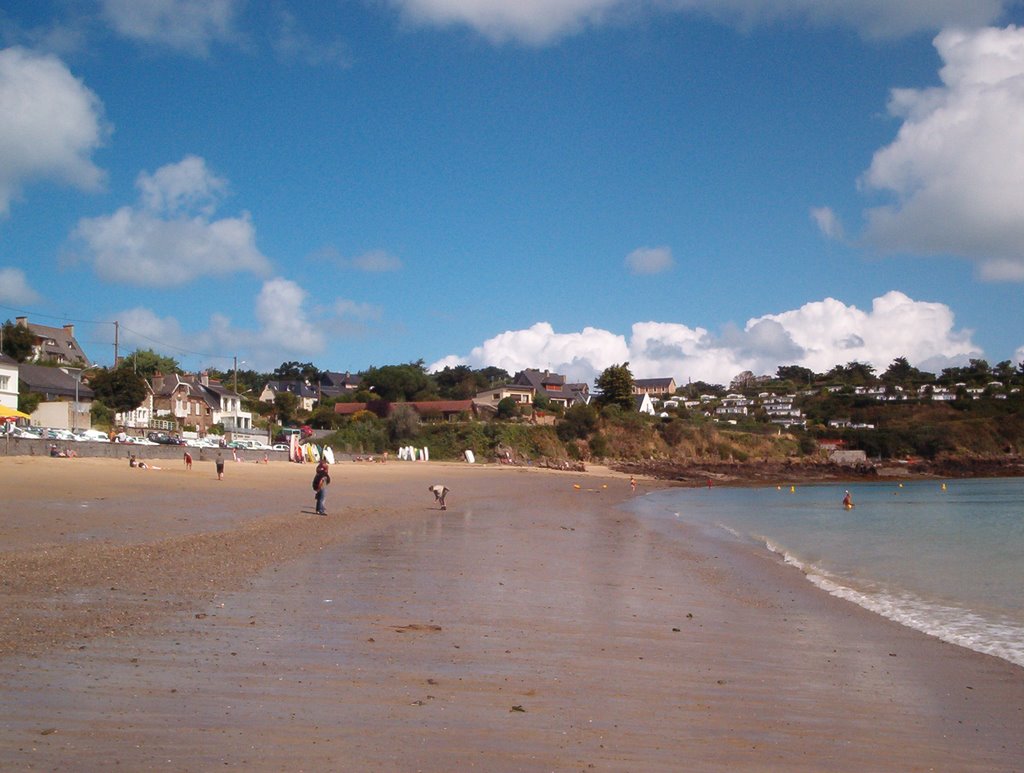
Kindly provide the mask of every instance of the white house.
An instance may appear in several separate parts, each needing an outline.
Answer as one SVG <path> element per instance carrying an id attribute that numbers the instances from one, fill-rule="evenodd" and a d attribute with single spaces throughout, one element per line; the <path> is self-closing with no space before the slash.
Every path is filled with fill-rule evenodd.
<path id="1" fill-rule="evenodd" d="M 18 397 L 19 385 L 18 376 L 19 370 L 17 361 L 7 355 L 0 353 L 0 405 L 16 410 L 18 406 Z"/>

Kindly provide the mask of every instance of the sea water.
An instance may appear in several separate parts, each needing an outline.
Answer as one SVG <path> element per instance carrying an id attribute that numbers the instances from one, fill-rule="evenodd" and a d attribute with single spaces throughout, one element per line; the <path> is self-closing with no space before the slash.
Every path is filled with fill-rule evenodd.
<path id="1" fill-rule="evenodd" d="M 669 526 L 674 519 L 726 531 L 778 553 L 823 589 L 898 622 L 940 638 L 1024 666 L 1024 478 L 855 483 L 835 485 L 790 485 L 750 488 L 721 487 L 659 490 L 633 500 L 635 509 L 645 518 L 655 518 Z M 850 511 L 842 507 L 844 491 L 849 490 L 856 506 Z"/>

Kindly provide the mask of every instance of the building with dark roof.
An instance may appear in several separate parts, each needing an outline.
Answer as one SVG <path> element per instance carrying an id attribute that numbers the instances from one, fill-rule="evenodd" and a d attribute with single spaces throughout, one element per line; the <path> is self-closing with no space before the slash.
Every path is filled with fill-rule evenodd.
<path id="1" fill-rule="evenodd" d="M 59 328 L 29 323 L 28 318 L 24 316 L 16 317 L 16 324 L 28 328 L 35 336 L 32 358 L 34 362 L 46 361 L 73 367 L 85 367 L 91 364 L 74 335 L 74 325 L 67 324 Z"/>

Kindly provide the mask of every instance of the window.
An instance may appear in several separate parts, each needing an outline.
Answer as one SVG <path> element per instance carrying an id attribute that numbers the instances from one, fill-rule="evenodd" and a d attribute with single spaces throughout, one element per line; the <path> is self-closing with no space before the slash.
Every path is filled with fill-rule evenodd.
<path id="1" fill-rule="evenodd" d="M 0 390 L 8 390 L 9 388 L 10 377 L 5 375 L 0 375 Z"/>

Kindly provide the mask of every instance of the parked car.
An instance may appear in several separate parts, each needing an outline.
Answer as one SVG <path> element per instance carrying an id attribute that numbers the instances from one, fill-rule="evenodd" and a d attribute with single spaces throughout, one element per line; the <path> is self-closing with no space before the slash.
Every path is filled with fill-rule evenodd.
<path id="1" fill-rule="evenodd" d="M 83 441 L 110 442 L 107 433 L 93 429 L 85 429 L 83 430 L 78 430 L 74 432 L 76 440 Z"/>
<path id="2" fill-rule="evenodd" d="M 272 450 L 277 451 L 283 451 L 287 452 L 289 449 L 289 445 L 282 443 L 276 443 L 272 446 Z"/>

